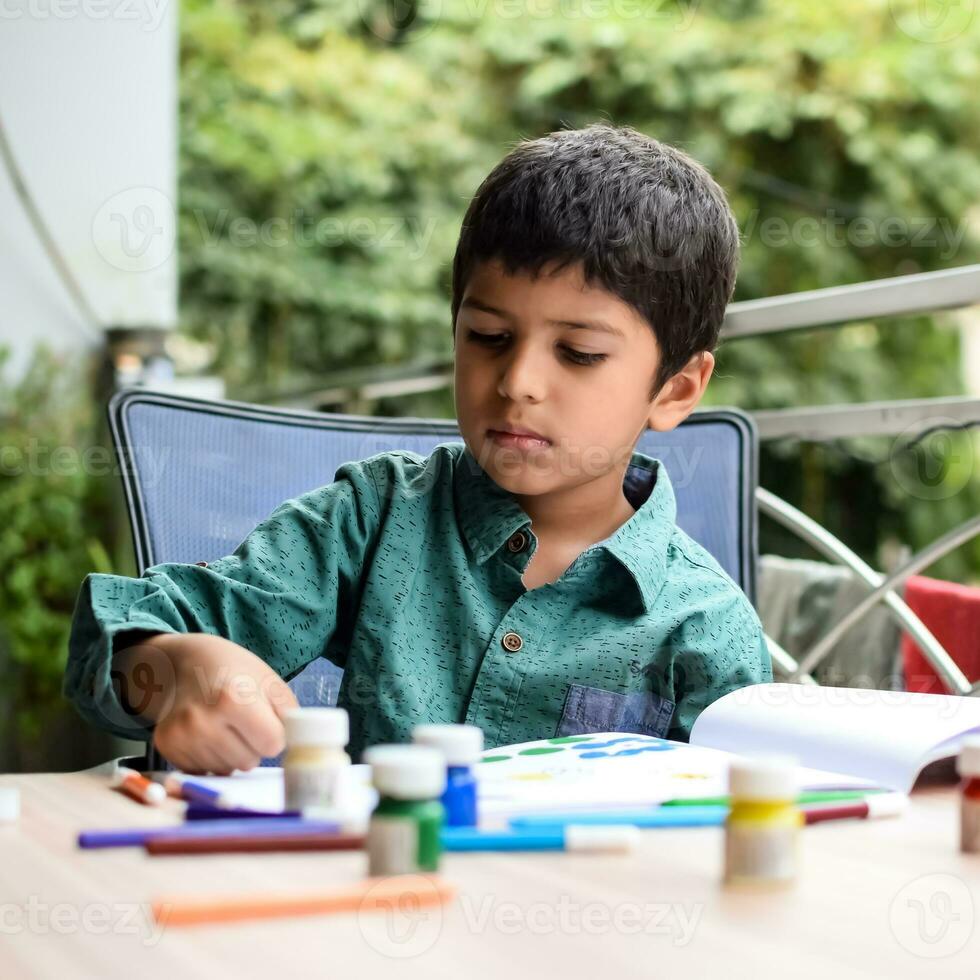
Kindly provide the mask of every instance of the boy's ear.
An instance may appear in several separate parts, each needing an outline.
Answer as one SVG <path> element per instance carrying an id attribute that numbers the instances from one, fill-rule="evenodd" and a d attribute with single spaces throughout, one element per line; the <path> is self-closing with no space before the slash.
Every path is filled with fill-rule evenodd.
<path id="1" fill-rule="evenodd" d="M 708 351 L 702 351 L 692 356 L 685 366 L 668 380 L 656 395 L 651 405 L 648 421 L 648 428 L 659 431 L 668 431 L 680 424 L 695 408 L 703 395 L 714 368 L 715 360 L 713 354 Z"/>

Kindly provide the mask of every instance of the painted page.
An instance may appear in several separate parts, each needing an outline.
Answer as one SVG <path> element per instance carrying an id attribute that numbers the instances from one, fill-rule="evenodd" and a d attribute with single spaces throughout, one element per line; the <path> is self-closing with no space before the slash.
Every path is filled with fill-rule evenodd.
<path id="1" fill-rule="evenodd" d="M 773 747 L 795 756 L 801 764 L 869 779 L 892 789 L 908 793 L 924 765 L 956 754 L 963 734 L 980 732 L 980 698 L 790 684 L 757 684 L 737 690 L 712 703 L 694 722 L 690 743 L 745 754 L 773 751 Z"/>
<path id="2" fill-rule="evenodd" d="M 237 770 L 229 776 L 193 776 L 193 780 L 218 790 L 222 793 L 229 805 L 264 811 L 280 811 L 284 809 L 284 784 L 282 767 L 259 767 L 248 771 Z M 338 808 L 369 812 L 377 802 L 377 794 L 370 786 L 370 767 L 362 764 L 345 767 L 338 775 L 336 788 Z"/>
<path id="3" fill-rule="evenodd" d="M 548 810 L 593 809 L 655 805 L 669 799 L 726 795 L 728 791 L 728 771 L 733 755 L 725 751 L 640 735 L 615 732 L 544 739 L 487 750 L 475 770 L 478 781 L 481 819 Z M 860 788 L 875 785 L 855 777 L 801 768 L 797 776 L 801 789 Z"/>

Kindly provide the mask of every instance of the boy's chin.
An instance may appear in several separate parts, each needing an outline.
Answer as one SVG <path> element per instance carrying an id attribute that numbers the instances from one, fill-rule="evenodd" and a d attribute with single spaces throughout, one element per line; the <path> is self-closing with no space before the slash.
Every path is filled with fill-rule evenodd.
<path id="1" fill-rule="evenodd" d="M 555 488 L 557 474 L 549 473 L 547 467 L 537 467 L 528 463 L 517 464 L 510 462 L 498 466 L 491 460 L 483 465 L 486 472 L 499 487 L 513 494 L 527 496 L 542 494 Z"/>

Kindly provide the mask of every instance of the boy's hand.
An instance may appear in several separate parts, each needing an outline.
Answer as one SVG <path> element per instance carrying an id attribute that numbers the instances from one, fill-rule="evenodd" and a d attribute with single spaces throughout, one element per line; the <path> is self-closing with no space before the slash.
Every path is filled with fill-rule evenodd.
<path id="1" fill-rule="evenodd" d="M 291 689 L 266 663 L 246 649 L 221 637 L 205 634 L 157 634 L 115 654 L 112 672 L 121 678 L 121 697 L 130 709 L 156 723 L 154 745 L 170 762 L 187 772 L 229 773 L 234 769 L 248 770 L 258 765 L 261 757 L 277 755 L 285 746 L 283 712 L 299 706 Z"/>

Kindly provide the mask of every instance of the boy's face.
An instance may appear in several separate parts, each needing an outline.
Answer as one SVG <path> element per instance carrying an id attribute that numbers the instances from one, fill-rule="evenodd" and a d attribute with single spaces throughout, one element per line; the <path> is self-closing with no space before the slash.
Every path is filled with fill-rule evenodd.
<path id="1" fill-rule="evenodd" d="M 554 272 L 546 268 L 536 279 L 525 273 L 509 275 L 497 261 L 479 263 L 467 283 L 455 325 L 455 400 L 458 423 L 465 443 L 490 477 L 503 488 L 518 495 L 535 495 L 575 487 L 613 473 L 623 474 L 637 439 L 646 428 L 671 428 L 680 421 L 673 402 L 660 403 L 671 382 L 651 401 L 650 394 L 661 358 L 652 328 L 634 309 L 606 289 L 586 284 L 580 265 Z M 541 439 L 506 434 L 513 429 L 535 432 Z"/>

